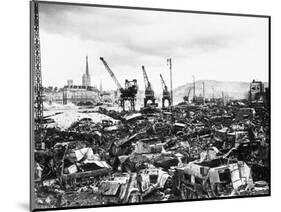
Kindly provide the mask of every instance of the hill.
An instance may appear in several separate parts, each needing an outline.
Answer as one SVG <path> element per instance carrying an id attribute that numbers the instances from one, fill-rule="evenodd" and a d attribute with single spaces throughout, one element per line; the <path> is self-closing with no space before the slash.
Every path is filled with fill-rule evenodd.
<path id="1" fill-rule="evenodd" d="M 222 97 L 222 91 L 226 97 L 226 95 L 232 98 L 236 99 L 247 98 L 248 93 L 250 85 L 250 82 L 241 82 L 227 81 L 205 80 L 195 81 L 195 95 L 198 96 L 203 95 L 203 81 L 205 85 L 205 96 L 206 98 L 210 98 L 214 97 L 217 98 Z M 174 89 L 174 102 L 178 102 L 182 101 L 183 97 L 187 95 L 189 89 L 194 86 L 191 82 L 186 84 L 178 87 Z M 190 93 L 190 97 L 193 97 L 193 88 Z M 265 87 L 267 87 L 269 83 L 265 83 Z"/>

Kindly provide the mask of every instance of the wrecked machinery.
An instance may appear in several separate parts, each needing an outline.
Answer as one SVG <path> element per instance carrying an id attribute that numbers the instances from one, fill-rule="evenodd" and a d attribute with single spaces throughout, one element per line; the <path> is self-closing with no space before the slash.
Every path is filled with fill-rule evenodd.
<path id="1" fill-rule="evenodd" d="M 70 124 L 67 129 L 53 128 L 46 126 L 44 136 L 45 149 L 35 151 L 36 168 L 36 190 L 38 207 L 42 208 L 57 205 L 61 206 L 82 205 L 99 205 L 111 203 L 118 204 L 160 201 L 179 200 L 267 194 L 269 193 L 269 123 L 268 107 L 251 108 L 251 105 L 234 103 L 225 106 L 217 105 L 192 105 L 184 103 L 176 106 L 170 111 L 149 107 L 133 112 L 119 112 L 103 108 L 79 111 L 79 119 Z M 98 121 L 93 121 L 93 113 L 102 114 L 102 118 Z M 53 201 L 57 195 L 61 201 Z M 58 114 L 51 117 L 60 116 L 64 114 Z"/>
<path id="2" fill-rule="evenodd" d="M 191 199 L 210 198 L 226 196 L 230 196 L 239 193 L 239 191 L 244 185 L 244 188 L 253 186 L 253 183 L 251 175 L 251 170 L 246 163 L 241 161 L 229 163 L 223 162 L 223 160 L 218 159 L 207 162 L 197 163 L 193 162 L 186 165 L 182 167 L 176 169 L 174 177 L 174 184 L 175 192 L 179 195 L 181 199 Z"/>
<path id="3" fill-rule="evenodd" d="M 101 192 L 103 196 L 107 199 L 107 202 L 114 203 L 137 203 L 142 202 L 145 197 L 150 194 L 154 191 L 159 189 L 163 189 L 171 186 L 171 179 L 170 175 L 166 172 L 156 168 L 151 168 L 145 169 L 137 173 L 117 173 L 113 175 L 111 179 L 108 179 L 101 181 L 100 185 Z"/>

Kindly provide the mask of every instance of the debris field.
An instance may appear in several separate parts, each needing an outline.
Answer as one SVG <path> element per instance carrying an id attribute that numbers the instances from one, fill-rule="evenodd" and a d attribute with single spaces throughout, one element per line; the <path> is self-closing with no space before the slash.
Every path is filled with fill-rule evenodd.
<path id="1" fill-rule="evenodd" d="M 268 107 L 256 105 L 236 101 L 230 103 L 226 106 L 215 104 L 196 105 L 183 103 L 179 104 L 168 110 L 158 109 L 154 107 L 147 107 L 135 112 L 118 112 L 101 107 L 94 111 L 88 109 L 76 111 L 80 116 L 68 126 L 60 127 L 50 124 L 45 126 L 43 133 L 39 134 L 35 132 L 35 139 L 40 139 L 44 147 L 35 149 L 35 196 L 37 208 L 48 208 L 121 204 L 214 198 L 240 196 L 264 195 L 269 194 L 270 168 L 270 132 Z M 49 118 L 55 120 L 56 116 L 63 116 L 63 112 Z M 84 114 L 90 114 L 94 117 L 99 117 L 98 121 Z"/>

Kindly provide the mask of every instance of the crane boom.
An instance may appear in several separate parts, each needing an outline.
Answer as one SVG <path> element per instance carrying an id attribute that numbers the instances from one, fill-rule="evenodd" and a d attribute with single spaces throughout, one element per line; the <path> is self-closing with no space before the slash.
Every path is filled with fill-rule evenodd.
<path id="1" fill-rule="evenodd" d="M 168 89 L 166 84 L 162 76 L 162 74 L 160 74 L 161 81 L 163 89 L 164 90 L 166 90 L 167 92 Z"/>
<path id="2" fill-rule="evenodd" d="M 195 88 L 191 87 L 190 87 L 188 91 L 188 96 L 187 94 L 188 98 L 189 98 L 191 90 Z"/>
<path id="3" fill-rule="evenodd" d="M 117 79 L 113 72 L 110 68 L 108 64 L 104 59 L 103 57 L 100 57 L 100 59 L 103 63 L 108 72 L 114 81 L 117 86 L 119 90 L 123 88 L 122 87 L 118 80 Z"/>
<path id="4" fill-rule="evenodd" d="M 184 96 L 184 100 L 187 101 L 189 101 L 189 98 L 191 90 L 195 89 L 193 88 L 195 87 L 189 87 L 188 91 L 187 96 Z"/>
<path id="5" fill-rule="evenodd" d="M 151 84 L 148 78 L 147 74 L 145 70 L 145 68 L 146 67 L 142 66 L 143 73 L 145 86 L 146 90 L 147 88 L 151 88 Z"/>

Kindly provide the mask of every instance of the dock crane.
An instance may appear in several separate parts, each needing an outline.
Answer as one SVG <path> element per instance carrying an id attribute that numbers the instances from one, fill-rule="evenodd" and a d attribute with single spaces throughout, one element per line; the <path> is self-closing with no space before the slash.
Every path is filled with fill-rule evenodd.
<path id="1" fill-rule="evenodd" d="M 162 74 L 160 74 L 161 81 L 163 90 L 162 97 L 162 107 L 164 110 L 165 106 L 165 101 L 167 100 L 170 107 L 171 105 L 171 96 L 169 90 L 168 92 L 168 88 L 163 78 Z"/>
<path id="2" fill-rule="evenodd" d="M 145 90 L 144 107 L 145 107 L 149 106 L 147 105 L 148 101 L 149 101 L 153 102 L 149 105 L 158 106 L 155 102 L 156 100 L 154 93 L 154 89 L 153 91 L 152 86 L 149 80 L 144 66 L 142 66 L 143 76 L 144 76 Z"/>
<path id="3" fill-rule="evenodd" d="M 189 98 L 191 90 L 195 88 L 193 87 L 189 87 L 189 89 L 187 94 L 188 95 L 183 97 L 184 101 L 189 102 Z"/>
<path id="4" fill-rule="evenodd" d="M 134 111 L 135 109 L 136 96 L 138 89 L 137 81 L 138 80 L 134 79 L 131 81 L 130 81 L 126 79 L 125 82 L 125 87 L 123 88 L 117 79 L 115 75 L 111 69 L 110 68 L 108 64 L 104 59 L 103 57 L 100 57 L 100 59 L 104 65 L 106 69 L 114 81 L 117 87 L 120 92 L 119 103 L 123 110 L 124 112 L 125 110 L 125 102 L 128 101 L 130 102 L 130 110 Z"/>

